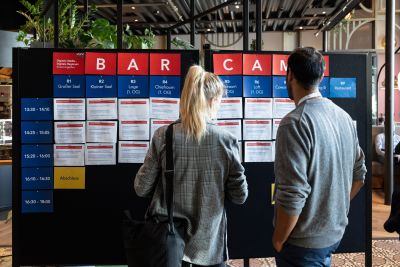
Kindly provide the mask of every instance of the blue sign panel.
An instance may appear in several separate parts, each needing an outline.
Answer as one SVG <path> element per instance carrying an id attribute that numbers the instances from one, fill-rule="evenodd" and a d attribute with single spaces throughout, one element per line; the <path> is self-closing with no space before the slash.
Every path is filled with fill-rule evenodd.
<path id="1" fill-rule="evenodd" d="M 53 145 L 22 145 L 21 148 L 21 166 L 24 167 L 32 167 L 49 166 L 53 166 Z"/>
<path id="2" fill-rule="evenodd" d="M 53 212 L 53 191 L 49 190 L 46 190 L 42 191 L 22 191 L 22 206 L 21 213 L 46 213 Z"/>
<path id="3" fill-rule="evenodd" d="M 52 143 L 53 141 L 53 123 L 49 121 L 22 121 L 21 124 L 21 142 L 24 143 Z"/>
<path id="4" fill-rule="evenodd" d="M 319 90 L 322 96 L 325 97 L 329 97 L 329 78 L 327 77 L 323 77 L 323 78 L 320 84 L 319 85 Z"/>
<path id="5" fill-rule="evenodd" d="M 21 101 L 21 119 L 24 120 L 53 120 L 53 99 L 49 98 L 22 98 Z"/>
<path id="6" fill-rule="evenodd" d="M 144 98 L 149 97 L 149 91 L 148 84 L 149 84 L 148 80 L 148 76 L 118 76 L 118 97 L 135 98 Z"/>
<path id="7" fill-rule="evenodd" d="M 54 97 L 84 97 L 85 91 L 85 76 L 83 75 L 54 75 L 53 78 L 53 87 Z"/>
<path id="8" fill-rule="evenodd" d="M 87 76 L 86 77 L 86 96 L 89 97 L 94 97 L 98 98 L 105 97 L 116 97 L 117 95 L 116 80 L 116 76 L 114 76 L 89 75 Z"/>
<path id="9" fill-rule="evenodd" d="M 286 77 L 284 76 L 274 76 L 272 81 L 272 85 L 273 97 L 282 98 L 288 98 L 288 92 L 286 84 Z"/>
<path id="10" fill-rule="evenodd" d="M 356 98 L 356 78 L 330 78 L 330 97 L 333 98 Z"/>
<path id="11" fill-rule="evenodd" d="M 271 80 L 271 76 L 244 76 L 243 79 L 244 93 L 244 97 L 272 97 Z"/>
<path id="12" fill-rule="evenodd" d="M 241 97 L 243 94 L 242 80 L 242 76 L 219 76 L 220 80 L 221 79 L 225 86 L 226 92 L 228 97 Z"/>
<path id="13" fill-rule="evenodd" d="M 152 97 L 173 98 L 179 98 L 180 96 L 180 77 L 178 76 L 150 76 L 150 96 Z"/>
<path id="14" fill-rule="evenodd" d="M 24 190 L 35 189 L 52 189 L 54 188 L 53 177 L 53 168 L 51 167 L 42 167 L 40 168 L 22 168 L 22 178 L 21 176 L 22 182 L 22 189 Z"/>

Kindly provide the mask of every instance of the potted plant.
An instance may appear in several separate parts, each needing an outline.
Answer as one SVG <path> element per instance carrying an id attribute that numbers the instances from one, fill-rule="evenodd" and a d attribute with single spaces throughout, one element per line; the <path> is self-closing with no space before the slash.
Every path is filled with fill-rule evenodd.
<path id="1" fill-rule="evenodd" d="M 175 47 L 173 48 L 180 49 L 184 49 L 186 50 L 195 48 L 193 46 L 193 45 L 188 42 L 184 40 L 179 38 L 180 37 L 175 37 L 171 40 L 171 44 Z"/>

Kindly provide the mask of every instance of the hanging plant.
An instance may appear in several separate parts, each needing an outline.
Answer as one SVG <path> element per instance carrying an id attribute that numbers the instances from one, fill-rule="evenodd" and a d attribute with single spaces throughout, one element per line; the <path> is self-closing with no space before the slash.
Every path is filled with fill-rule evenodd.
<path id="1" fill-rule="evenodd" d="M 184 50 L 193 49 L 194 47 L 194 46 L 188 42 L 184 40 L 179 38 L 180 37 L 174 37 L 171 41 L 171 43 L 175 48 L 180 49 L 186 49 Z"/>

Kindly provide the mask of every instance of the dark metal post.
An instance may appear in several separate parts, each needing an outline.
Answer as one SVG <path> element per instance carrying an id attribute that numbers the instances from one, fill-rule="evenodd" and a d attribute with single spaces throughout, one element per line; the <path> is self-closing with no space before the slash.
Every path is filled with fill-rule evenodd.
<path id="1" fill-rule="evenodd" d="M 394 0 L 386 0 L 386 17 L 385 60 L 386 64 L 385 69 L 385 166 L 385 181 L 384 185 L 385 193 L 385 204 L 389 205 L 392 199 L 393 185 L 393 133 L 394 129 L 393 127 L 394 97 L 394 38 L 395 30 L 394 25 L 395 11 L 394 7 L 395 5 Z"/>
<path id="2" fill-rule="evenodd" d="M 256 50 L 260 51 L 261 49 L 262 51 L 262 0 L 256 0 Z"/>
<path id="3" fill-rule="evenodd" d="M 84 0 L 84 13 L 87 17 L 88 15 L 89 12 L 88 11 L 88 0 Z"/>
<path id="4" fill-rule="evenodd" d="M 325 31 L 323 31 L 323 52 L 327 52 L 328 50 L 328 33 Z"/>
<path id="5" fill-rule="evenodd" d="M 123 43 L 123 14 L 122 10 L 123 4 L 123 0 L 117 0 L 117 47 L 118 49 L 122 49 Z"/>
<path id="6" fill-rule="evenodd" d="M 249 258 L 247 258 L 243 260 L 244 265 L 242 266 L 246 267 L 250 267 L 250 262 Z"/>
<path id="7" fill-rule="evenodd" d="M 171 48 L 171 31 L 169 28 L 167 31 L 167 50 L 170 50 Z"/>
<path id="8" fill-rule="evenodd" d="M 193 47 L 195 47 L 195 19 L 193 19 L 190 23 L 190 42 Z M 194 17 L 195 9 L 195 2 L 194 0 L 190 0 L 190 17 L 192 18 Z"/>
<path id="9" fill-rule="evenodd" d="M 243 28 L 243 49 L 244 51 L 248 51 L 249 49 L 249 0 L 243 0 L 242 4 L 243 6 Z"/>
<path id="10" fill-rule="evenodd" d="M 55 0 L 54 5 L 54 47 L 57 48 L 59 47 L 59 12 L 58 14 L 59 8 L 59 1 L 57 0 Z"/>

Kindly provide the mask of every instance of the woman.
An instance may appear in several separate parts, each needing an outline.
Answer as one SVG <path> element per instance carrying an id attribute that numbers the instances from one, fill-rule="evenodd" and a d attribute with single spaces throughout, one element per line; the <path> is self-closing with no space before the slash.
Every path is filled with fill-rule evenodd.
<path id="1" fill-rule="evenodd" d="M 215 116 L 219 107 L 224 90 L 224 85 L 216 75 L 205 71 L 199 66 L 192 66 L 189 70 L 185 81 L 180 104 L 180 118 L 174 126 L 173 145 L 175 175 L 174 180 L 174 218 L 185 220 L 186 229 L 184 259 L 183 267 L 191 263 L 195 266 L 224 266 L 228 257 L 226 236 L 227 232 L 227 224 L 224 206 L 225 198 L 237 204 L 242 204 L 246 200 L 248 192 L 244 169 L 240 162 L 238 141 L 234 136 L 215 125 L 211 121 Z M 137 195 L 152 198 L 146 217 L 159 216 L 168 216 L 164 199 L 165 178 L 157 179 L 157 177 L 162 177 L 165 169 L 165 133 L 167 126 L 160 128 L 155 132 L 148 152 L 144 162 L 136 176 L 134 184 Z M 162 175 L 158 176 L 160 170 Z"/>

